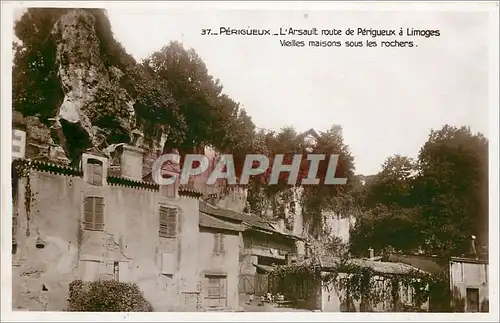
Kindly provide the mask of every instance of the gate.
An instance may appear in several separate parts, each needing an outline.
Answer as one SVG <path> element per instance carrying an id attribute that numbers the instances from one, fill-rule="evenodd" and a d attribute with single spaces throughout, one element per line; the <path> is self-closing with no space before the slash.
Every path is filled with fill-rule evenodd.
<path id="1" fill-rule="evenodd" d="M 269 290 L 269 275 L 267 274 L 256 274 L 255 277 L 255 295 L 259 296 L 267 294 Z"/>
<path id="2" fill-rule="evenodd" d="M 255 279 L 253 275 L 245 275 L 243 274 L 239 276 L 239 291 L 240 293 L 253 294 L 255 293 L 255 286 L 254 288 L 255 283 Z"/>

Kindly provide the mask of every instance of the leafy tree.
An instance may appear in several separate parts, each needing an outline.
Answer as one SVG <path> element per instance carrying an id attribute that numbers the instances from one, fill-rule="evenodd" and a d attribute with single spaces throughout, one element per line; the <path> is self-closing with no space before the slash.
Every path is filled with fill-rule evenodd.
<path id="1" fill-rule="evenodd" d="M 368 248 L 373 248 L 378 254 L 387 248 L 391 248 L 398 252 L 408 253 L 412 253 L 418 250 L 423 239 L 420 226 L 420 216 L 418 208 L 411 208 L 389 207 L 379 204 L 379 205 L 365 212 L 357 221 L 350 235 L 350 249 L 353 254 L 365 256 Z"/>
<path id="2" fill-rule="evenodd" d="M 304 194 L 303 201 L 304 207 L 303 211 L 305 220 L 309 223 L 311 235 L 320 236 L 323 232 L 323 211 L 331 210 L 338 213 L 342 216 L 350 215 L 358 207 L 351 195 L 354 181 L 354 159 L 351 154 L 348 146 L 344 142 L 341 125 L 335 125 L 325 132 L 320 132 L 316 147 L 313 149 L 312 153 L 319 154 L 326 154 L 327 158 L 319 164 L 317 176 L 320 180 L 319 185 L 308 185 L 304 186 Z M 335 178 L 347 178 L 347 185 L 326 185 L 325 181 L 329 166 L 328 156 L 333 154 L 338 155 L 338 163 L 335 172 Z"/>
<path id="3" fill-rule="evenodd" d="M 413 202 L 411 194 L 412 190 L 412 181 L 416 173 L 416 163 L 410 158 L 399 155 L 395 155 L 386 159 L 386 160 L 382 166 L 382 171 L 376 175 L 373 181 L 369 186 L 366 198 L 366 206 L 373 206 L 379 204 L 390 206 L 411 207 Z"/>
<path id="4" fill-rule="evenodd" d="M 431 130 L 429 138 L 420 151 L 417 163 L 413 163 L 410 159 L 399 156 L 390 157 L 384 165 L 382 170 L 376 177 L 374 183 L 366 188 L 366 198 L 364 202 L 365 212 L 351 233 L 352 241 L 351 249 L 355 252 L 365 249 L 371 246 L 380 250 L 386 246 L 392 246 L 396 251 L 407 252 L 421 250 L 429 254 L 446 255 L 466 255 L 470 252 L 471 235 L 477 236 L 479 247 L 487 246 L 488 210 L 488 142 L 482 134 L 473 134 L 467 126 L 459 128 L 446 125 L 441 130 Z"/>
<path id="5" fill-rule="evenodd" d="M 425 247 L 429 252 L 436 253 L 446 252 L 457 254 L 465 254 L 469 253 L 471 235 L 477 236 L 480 247 L 488 245 L 488 140 L 481 134 L 473 134 L 469 128 L 465 127 L 458 128 L 446 125 L 441 129 L 432 131 L 427 142 L 422 148 L 419 155 L 420 169 L 420 176 L 416 179 L 414 196 L 423 208 L 423 220 L 426 239 Z"/>
<path id="6" fill-rule="evenodd" d="M 204 62 L 194 49 L 186 50 L 180 42 L 171 42 L 159 51 L 154 53 L 144 61 L 144 66 L 153 73 L 169 90 L 177 104 L 185 125 L 183 139 L 179 142 L 169 144 L 177 146 L 182 154 L 190 153 L 205 146 L 211 146 L 223 153 L 234 153 L 237 164 L 236 170 L 238 175 L 243 163 L 245 154 L 252 151 L 255 126 L 251 119 L 238 103 L 222 92 L 223 88 L 219 80 L 210 75 Z"/>
<path id="7" fill-rule="evenodd" d="M 56 58 L 56 44 L 51 34 L 54 23 L 68 10 L 64 8 L 57 9 L 35 8 L 29 8 L 25 14 L 15 23 L 14 30 L 16 36 L 21 43 L 13 43 L 14 55 L 12 75 L 13 98 L 13 107 L 27 116 L 39 115 L 43 120 L 53 115 L 54 109 L 61 104 L 64 96 L 57 73 Z"/>

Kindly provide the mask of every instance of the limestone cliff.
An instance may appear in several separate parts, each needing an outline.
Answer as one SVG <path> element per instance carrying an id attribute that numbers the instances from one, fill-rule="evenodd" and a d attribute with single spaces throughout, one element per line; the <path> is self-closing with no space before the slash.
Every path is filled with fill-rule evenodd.
<path id="1" fill-rule="evenodd" d="M 56 55 L 60 80 L 65 96 L 54 122 L 55 126 L 59 126 L 60 119 L 73 124 L 78 124 L 86 131 L 93 146 L 98 147 L 106 143 L 110 135 L 122 136 L 125 141 L 133 140 L 129 136 L 135 128 L 135 112 L 133 106 L 134 102 L 126 90 L 120 86 L 120 80 L 124 73 L 114 66 L 106 68 L 100 56 L 99 43 L 95 30 L 95 19 L 89 12 L 82 10 L 73 10 L 62 16 L 56 24 L 52 32 L 57 44 L 57 51 Z"/>
<path id="2" fill-rule="evenodd" d="M 60 13 L 48 36 L 55 46 L 53 70 L 56 76 L 55 84 L 60 86 L 63 96 L 55 106 L 43 107 L 50 113 L 35 113 L 24 118 L 28 131 L 27 158 L 50 158 L 54 160 L 54 154 L 50 156 L 48 147 L 55 147 L 58 162 L 74 161 L 83 150 L 93 147 L 103 150 L 111 144 L 124 143 L 142 145 L 144 135 L 141 127 L 138 123 L 134 106 L 135 100 L 123 85 L 126 72 L 108 62 L 103 55 L 103 40 L 98 36 L 98 22 L 90 9 L 70 9 Z M 159 148 L 160 140 L 152 142 L 147 148 L 148 152 Z M 131 65 L 136 65 L 135 60 Z"/>

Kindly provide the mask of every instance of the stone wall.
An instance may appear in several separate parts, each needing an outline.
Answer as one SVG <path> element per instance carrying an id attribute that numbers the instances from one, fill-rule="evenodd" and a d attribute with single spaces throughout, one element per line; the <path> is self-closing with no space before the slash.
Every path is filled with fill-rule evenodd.
<path id="1" fill-rule="evenodd" d="M 200 283 L 198 265 L 198 199 L 184 197 L 167 198 L 154 191 L 129 187 L 104 185 L 98 189 L 90 189 L 82 178 L 35 171 L 31 171 L 30 185 L 33 196 L 27 213 L 26 196 L 26 178 L 22 179 L 17 196 L 17 226 L 15 230 L 18 251 L 13 255 L 13 308 L 29 310 L 65 310 L 69 282 L 78 278 L 86 280 L 110 279 L 118 266 L 119 280 L 137 283 L 156 311 L 169 310 L 197 310 L 187 299 L 200 292 Z M 89 195 L 98 195 L 104 198 L 105 231 L 83 231 L 82 223 L 84 198 Z M 168 239 L 159 237 L 159 204 L 179 207 L 177 237 Z M 164 270 L 165 259 L 176 262 L 173 271 Z"/>

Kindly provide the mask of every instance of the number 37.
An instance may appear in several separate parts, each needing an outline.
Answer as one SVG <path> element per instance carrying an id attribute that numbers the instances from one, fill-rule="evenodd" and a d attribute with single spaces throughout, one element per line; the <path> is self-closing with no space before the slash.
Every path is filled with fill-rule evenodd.
<path id="1" fill-rule="evenodd" d="M 211 29 L 202 29 L 201 34 L 202 35 L 210 35 L 211 31 Z"/>

